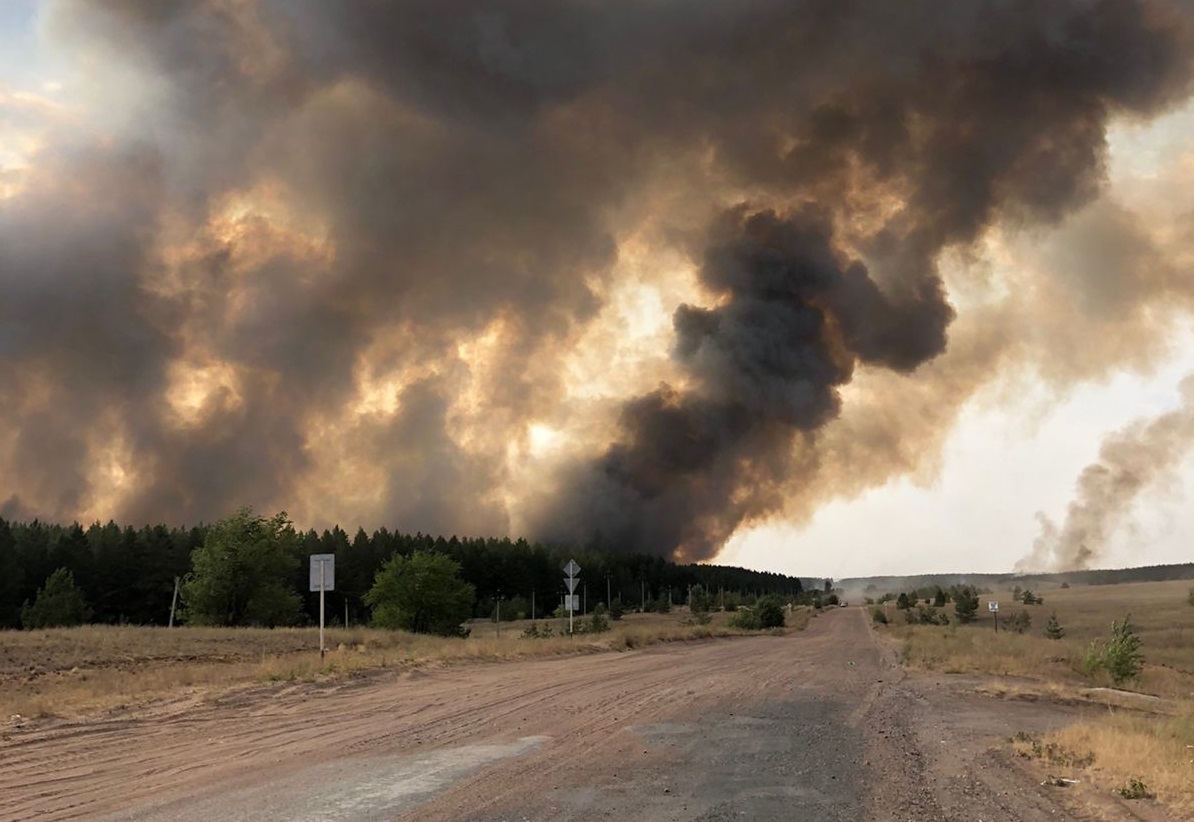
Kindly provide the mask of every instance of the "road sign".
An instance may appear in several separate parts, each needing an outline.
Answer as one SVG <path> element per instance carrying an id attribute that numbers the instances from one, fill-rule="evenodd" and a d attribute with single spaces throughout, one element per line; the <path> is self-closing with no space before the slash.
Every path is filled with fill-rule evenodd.
<path id="1" fill-rule="evenodd" d="M 999 608 L 999 603 L 996 601 L 988 601 L 988 608 L 990 612 L 998 612 Z"/>
<path id="2" fill-rule="evenodd" d="M 310 556 L 310 590 L 320 592 L 320 620 L 319 635 L 320 657 L 323 661 L 326 651 L 324 638 L 325 620 L 325 595 L 327 591 L 334 590 L 334 554 L 319 554 Z"/>
<path id="3" fill-rule="evenodd" d="M 563 569 L 566 574 L 565 581 L 569 594 L 565 595 L 565 600 L 564 604 L 569 616 L 569 634 L 573 635 L 573 615 L 575 611 L 579 610 L 579 597 L 574 593 L 578 583 L 577 576 L 581 569 L 574 559 L 570 559 Z"/>
<path id="4" fill-rule="evenodd" d="M 310 556 L 310 565 L 309 590 L 313 592 L 334 590 L 335 554 L 317 554 Z"/>

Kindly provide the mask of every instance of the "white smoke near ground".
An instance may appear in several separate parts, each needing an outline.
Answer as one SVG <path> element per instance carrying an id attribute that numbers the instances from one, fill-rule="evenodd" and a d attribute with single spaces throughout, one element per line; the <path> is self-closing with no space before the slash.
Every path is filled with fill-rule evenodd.
<path id="1" fill-rule="evenodd" d="M 1181 384 L 1182 406 L 1155 418 L 1138 420 L 1108 436 L 1100 448 L 1097 460 L 1083 469 L 1076 483 L 1075 496 L 1068 506 L 1064 521 L 1059 525 L 1041 512 L 1037 515 L 1042 529 L 1034 542 L 1032 552 L 1017 563 L 1016 571 L 1069 571 L 1097 567 L 1105 557 L 1109 541 L 1130 519 L 1134 506 L 1143 495 L 1174 477 L 1175 472 L 1194 447 L 1194 375 L 1189 375 Z"/>

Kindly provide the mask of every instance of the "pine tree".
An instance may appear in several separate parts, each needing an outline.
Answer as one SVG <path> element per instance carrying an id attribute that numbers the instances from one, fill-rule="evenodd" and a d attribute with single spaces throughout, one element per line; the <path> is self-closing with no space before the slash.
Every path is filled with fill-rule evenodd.
<path id="1" fill-rule="evenodd" d="M 26 629 L 81 625 L 89 619 L 92 612 L 85 599 L 83 593 L 76 584 L 72 572 L 64 568 L 58 568 L 48 578 L 44 586 L 39 590 L 35 601 L 31 603 L 27 601 L 21 609 L 21 622 Z"/>
<path id="2" fill-rule="evenodd" d="M 964 624 L 972 622 L 977 618 L 977 611 L 979 602 L 977 594 L 970 588 L 964 588 L 960 590 L 955 598 L 955 613 L 959 622 Z"/>
<path id="3" fill-rule="evenodd" d="M 1055 612 L 1051 614 L 1045 628 L 1045 633 L 1046 637 L 1052 640 L 1061 640 L 1065 635 L 1065 629 L 1060 625 Z"/>
<path id="4" fill-rule="evenodd" d="M 1140 640 L 1136 635 L 1129 616 L 1125 616 L 1124 620 L 1113 622 L 1111 640 L 1104 651 L 1103 664 L 1117 686 L 1127 680 L 1137 678 L 1143 666 L 1143 655 L 1139 652 Z"/>

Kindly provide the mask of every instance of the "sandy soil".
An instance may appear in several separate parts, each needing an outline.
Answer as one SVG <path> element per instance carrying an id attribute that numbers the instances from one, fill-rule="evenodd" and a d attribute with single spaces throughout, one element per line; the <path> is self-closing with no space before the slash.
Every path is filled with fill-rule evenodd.
<path id="1" fill-rule="evenodd" d="M 503 664 L 470 664 L 325 686 L 306 684 L 241 691 L 220 700 L 170 703 L 90 721 L 7 727 L 0 738 L 0 819 L 105 818 L 127 820 L 347 819 L 510 820 L 629 818 L 646 820 L 697 819 L 923 820 L 1170 819 L 1161 808 L 1073 787 L 1042 785 L 1044 765 L 1012 757 L 1006 738 L 1017 731 L 1038 732 L 1076 718 L 1079 707 L 1002 701 L 976 695 L 969 681 L 904 676 L 892 651 L 873 635 L 860 608 L 827 611 L 800 634 L 681 643 L 631 652 Z"/>

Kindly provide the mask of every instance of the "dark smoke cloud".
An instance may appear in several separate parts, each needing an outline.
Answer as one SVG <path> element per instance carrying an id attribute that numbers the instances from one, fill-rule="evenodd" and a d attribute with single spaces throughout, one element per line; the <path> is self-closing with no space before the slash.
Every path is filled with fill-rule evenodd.
<path id="1" fill-rule="evenodd" d="M 597 2 L 326 3 L 321 0 L 57 0 L 46 5 L 48 29 L 88 72 L 99 111 L 54 126 L 15 195 L 0 201 L 0 490 L 10 511 L 174 521 L 216 517 L 242 504 L 289 509 L 305 524 L 341 520 L 431 531 L 479 533 L 521 527 L 538 536 L 708 558 L 739 525 L 781 510 L 795 488 L 812 488 L 834 455 L 821 447 L 843 404 L 838 391 L 860 368 L 916 382 L 945 352 L 954 311 L 938 268 L 943 252 L 979 241 L 993 224 L 1051 224 L 1098 196 L 1106 159 L 1105 129 L 1110 118 L 1156 116 L 1191 93 L 1192 20 L 1187 6 L 1171 0 L 970 0 L 966 2 Z M 516 477 L 507 453 L 526 439 L 528 424 L 562 405 L 564 358 L 601 314 L 625 236 L 641 231 L 691 257 L 709 301 L 675 311 L 674 382 L 624 402 L 615 434 L 549 480 L 506 494 Z M 954 380 L 950 408 L 980 379 Z"/>
<path id="2" fill-rule="evenodd" d="M 1017 563 L 1017 571 L 1067 571 L 1094 568 L 1103 559 L 1110 540 L 1131 515 L 1133 506 L 1142 495 L 1168 479 L 1194 446 L 1194 377 L 1186 377 L 1181 387 L 1183 403 L 1180 408 L 1153 419 L 1139 420 L 1107 437 L 1100 449 L 1098 459 L 1083 470 L 1077 479 L 1075 499 L 1068 505 L 1065 521 L 1060 527 L 1043 513 L 1037 513 L 1042 528 L 1030 554 Z"/>

